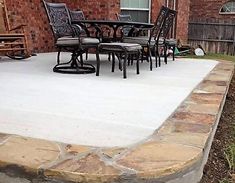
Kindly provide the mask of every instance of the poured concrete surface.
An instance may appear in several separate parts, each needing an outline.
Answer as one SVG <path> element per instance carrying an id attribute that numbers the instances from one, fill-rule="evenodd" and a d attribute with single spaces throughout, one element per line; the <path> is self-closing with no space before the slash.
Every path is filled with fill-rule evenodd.
<path id="1" fill-rule="evenodd" d="M 16 62 L 0 62 L 0 132 L 33 137 L 69 143 L 97 146 L 125 146 L 137 142 L 146 138 L 154 132 L 171 114 L 177 107 L 190 93 L 193 89 L 214 67 L 217 63 L 216 61 L 184 59 L 169 62 L 168 64 L 156 69 L 150 72 L 148 63 L 141 63 L 139 76 L 135 74 L 135 66 L 129 66 L 127 69 L 127 80 L 122 79 L 122 73 L 116 68 L 116 73 L 111 73 L 111 64 L 104 60 L 101 64 L 100 76 L 96 78 L 95 74 L 79 75 L 69 75 L 54 73 L 52 71 L 56 57 L 54 53 L 48 54 L 40 54 L 36 57 L 32 57 L 28 61 Z M 95 63 L 95 58 L 91 55 L 90 60 Z M 102 58 L 107 61 L 107 56 Z"/>

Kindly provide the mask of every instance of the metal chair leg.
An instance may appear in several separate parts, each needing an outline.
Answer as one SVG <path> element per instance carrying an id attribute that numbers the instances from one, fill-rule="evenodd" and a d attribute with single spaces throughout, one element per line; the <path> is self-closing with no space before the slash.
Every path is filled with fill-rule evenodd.
<path id="1" fill-rule="evenodd" d="M 83 62 L 84 64 L 83 59 L 83 55 L 81 53 L 80 58 L 80 63 L 83 68 Z"/>
<path id="2" fill-rule="evenodd" d="M 167 47 L 168 46 L 164 45 L 164 61 L 166 65 L 167 63 Z"/>
<path id="3" fill-rule="evenodd" d="M 96 71 L 96 76 L 99 76 L 100 64 L 99 50 L 97 48 L 96 55 L 96 60 L 97 64 Z"/>
<path id="4" fill-rule="evenodd" d="M 150 71 L 152 71 L 152 55 L 150 47 L 148 47 L 149 54 L 148 54 L 150 65 Z"/>
<path id="5" fill-rule="evenodd" d="M 159 55 L 158 50 L 158 46 L 155 45 L 154 47 L 155 59 L 155 63 L 156 69 L 158 66 L 158 59 Z"/>
<path id="6" fill-rule="evenodd" d="M 175 59 L 175 50 L 176 48 L 174 44 L 173 49 L 173 56 L 172 54 L 173 58 L 173 62 Z"/>
<path id="7" fill-rule="evenodd" d="M 114 72 L 115 68 L 115 56 L 113 52 L 112 54 L 112 72 Z"/>
<path id="8" fill-rule="evenodd" d="M 127 56 L 128 56 L 126 52 L 125 51 L 125 55 L 123 63 L 123 78 L 126 79 L 127 77 L 126 72 L 126 68 Z"/>
<path id="9" fill-rule="evenodd" d="M 61 50 L 62 49 L 58 48 L 57 60 L 57 64 L 60 64 L 60 56 Z"/>
<path id="10" fill-rule="evenodd" d="M 139 74 L 139 62 L 140 52 L 138 52 L 137 55 L 137 59 L 136 64 L 137 74 Z"/>

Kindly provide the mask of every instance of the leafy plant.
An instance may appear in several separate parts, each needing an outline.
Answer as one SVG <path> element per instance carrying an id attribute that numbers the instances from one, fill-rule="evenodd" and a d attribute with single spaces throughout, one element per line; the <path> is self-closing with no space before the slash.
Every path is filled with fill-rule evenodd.
<path id="1" fill-rule="evenodd" d="M 229 166 L 230 171 L 231 170 L 234 170 L 235 168 L 235 143 L 232 144 L 231 144 L 225 149 L 224 153 Z"/>
<path id="2" fill-rule="evenodd" d="M 222 179 L 224 180 L 219 181 L 219 183 L 232 183 L 232 182 L 226 179 Z"/>

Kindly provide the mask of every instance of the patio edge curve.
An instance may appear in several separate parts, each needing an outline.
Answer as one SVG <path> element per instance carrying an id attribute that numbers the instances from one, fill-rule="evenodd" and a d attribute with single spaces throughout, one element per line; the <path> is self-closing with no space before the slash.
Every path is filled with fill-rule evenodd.
<path id="1" fill-rule="evenodd" d="M 128 147 L 120 148 L 106 148 L 67 144 L 62 143 L 7 134 L 0 134 L 0 172 L 14 171 L 16 177 L 19 173 L 30 179 L 34 177 L 38 177 L 42 179 L 56 179 L 66 181 L 88 183 L 121 182 L 119 183 L 136 182 L 140 183 L 152 181 L 162 183 L 185 183 L 189 182 L 194 183 L 198 182 L 202 176 L 204 166 L 207 160 L 211 145 L 218 125 L 234 70 L 234 63 L 225 61 L 220 61 L 215 67 L 181 104 L 174 112 L 153 135 L 143 141 Z"/>

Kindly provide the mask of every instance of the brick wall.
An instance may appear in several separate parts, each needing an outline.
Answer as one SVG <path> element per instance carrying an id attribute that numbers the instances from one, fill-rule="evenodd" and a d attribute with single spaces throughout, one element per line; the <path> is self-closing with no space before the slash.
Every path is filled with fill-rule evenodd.
<path id="1" fill-rule="evenodd" d="M 152 0 L 151 11 L 151 20 L 153 23 L 156 19 L 160 9 L 163 4 L 164 6 L 164 0 Z"/>
<path id="2" fill-rule="evenodd" d="M 225 15 L 219 14 L 220 9 L 223 5 L 225 3 L 229 1 L 227 0 L 191 0 L 190 11 L 190 19 L 197 19 L 199 18 L 204 19 L 208 18 L 209 19 L 224 19 L 235 18 L 235 15 Z"/>
<path id="3" fill-rule="evenodd" d="M 176 38 L 180 40 L 182 44 L 183 43 L 187 43 L 188 39 L 188 25 L 190 10 L 190 0 L 178 0 L 177 12 L 177 19 L 176 34 Z"/>
<path id="4" fill-rule="evenodd" d="M 54 50 L 54 41 L 50 26 L 49 27 L 48 21 L 45 10 L 43 4 L 41 0 L 17 0 L 19 1 L 11 0 L 6 0 L 6 4 L 11 27 L 21 24 L 27 24 L 26 30 L 29 44 L 29 47 L 32 52 L 49 52 Z M 108 2 L 105 0 L 94 1 L 94 0 L 60 0 L 54 1 L 56 0 L 50 2 L 65 2 L 69 8 L 73 9 L 77 9 L 79 8 L 83 10 L 85 15 L 88 19 L 104 19 L 108 17 L 111 19 L 115 19 L 115 13 L 118 13 L 120 8 L 120 4 L 118 0 L 109 0 Z"/>

